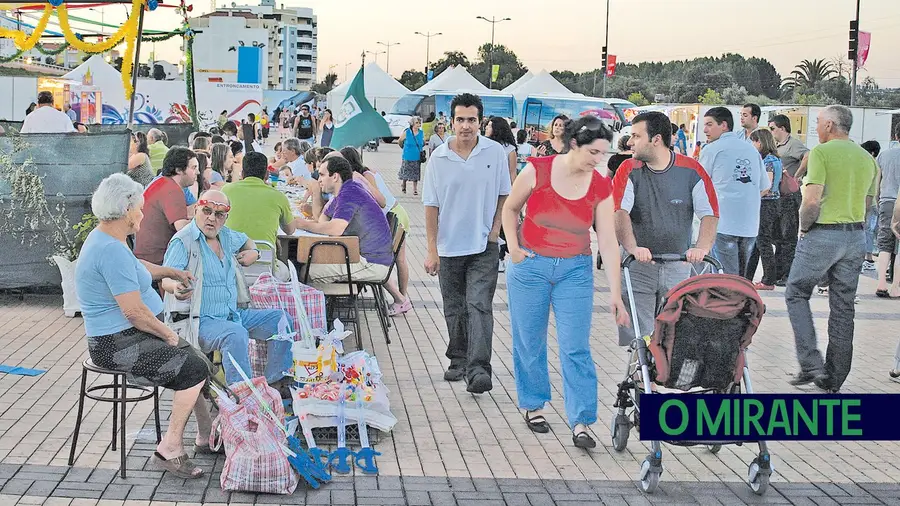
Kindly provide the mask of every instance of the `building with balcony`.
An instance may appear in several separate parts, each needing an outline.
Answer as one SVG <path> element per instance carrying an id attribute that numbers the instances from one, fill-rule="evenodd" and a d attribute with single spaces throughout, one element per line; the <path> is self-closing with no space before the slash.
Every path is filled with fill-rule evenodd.
<path id="1" fill-rule="evenodd" d="M 212 79 L 223 82 L 246 82 L 250 75 L 260 75 L 258 83 L 269 89 L 294 90 L 308 90 L 317 80 L 317 20 L 311 8 L 276 6 L 274 0 L 263 0 L 259 6 L 236 6 L 218 9 L 201 17 L 190 19 L 191 27 L 198 32 L 194 44 L 195 73 L 201 78 Z"/>

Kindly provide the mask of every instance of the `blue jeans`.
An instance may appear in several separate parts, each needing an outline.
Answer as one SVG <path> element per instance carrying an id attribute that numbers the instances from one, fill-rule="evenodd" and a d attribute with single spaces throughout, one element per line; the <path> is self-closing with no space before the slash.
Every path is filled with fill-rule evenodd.
<path id="1" fill-rule="evenodd" d="M 199 332 L 199 342 L 204 353 L 221 352 L 226 381 L 229 385 L 243 380 L 228 357 L 229 352 L 247 376 L 252 377 L 248 348 L 250 339 L 265 340 L 277 333 L 279 323 L 283 315 L 282 310 L 246 309 L 238 309 L 241 323 L 201 316 Z M 269 341 L 265 375 L 268 382 L 272 383 L 283 378 L 293 365 L 292 343 L 284 341 Z"/>
<path id="2" fill-rule="evenodd" d="M 795 337 L 796 350 L 801 371 L 811 373 L 826 372 L 830 378 L 832 388 L 839 390 L 850 372 L 852 362 L 855 307 L 854 303 L 865 246 L 865 233 L 861 226 L 859 230 L 830 230 L 813 227 L 797 244 L 795 259 L 790 272 L 785 294 L 786 306 Z M 809 301 L 813 290 L 824 278 L 829 285 L 828 345 L 824 362 L 817 345 L 817 337 Z"/>
<path id="3" fill-rule="evenodd" d="M 555 258 L 536 255 L 516 264 L 510 262 L 506 273 L 508 289 L 510 317 L 512 326 L 514 367 L 519 407 L 526 410 L 538 410 L 551 400 L 551 388 L 548 370 L 547 343 L 549 313 L 552 306 L 555 316 L 566 414 L 570 427 L 580 424 L 593 424 L 597 417 L 597 377 L 590 347 L 591 318 L 593 309 L 593 263 L 590 256 L 582 255 L 571 258 Z"/>
<path id="4" fill-rule="evenodd" d="M 716 238 L 712 251 L 712 256 L 718 260 L 722 265 L 726 274 L 731 274 L 746 277 L 746 273 L 749 263 L 750 258 L 756 243 L 756 237 L 742 237 L 719 233 Z"/>

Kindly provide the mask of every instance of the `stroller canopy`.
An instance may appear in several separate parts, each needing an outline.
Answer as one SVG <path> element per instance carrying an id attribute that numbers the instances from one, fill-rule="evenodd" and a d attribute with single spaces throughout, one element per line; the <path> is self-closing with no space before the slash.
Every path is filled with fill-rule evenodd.
<path id="1" fill-rule="evenodd" d="M 725 331 L 720 339 L 739 339 L 741 351 L 748 348 L 765 312 L 765 307 L 758 293 L 750 282 L 742 277 L 724 274 L 707 274 L 690 278 L 673 287 L 669 292 L 662 310 L 656 319 L 656 327 L 649 347 L 656 363 L 657 381 L 664 384 L 668 379 L 673 352 L 676 345 L 676 326 L 680 320 L 688 315 L 704 319 L 721 320 L 734 320 L 739 318 L 747 323 L 741 327 L 741 335 L 730 335 Z M 740 381 L 744 363 L 744 355 L 742 351 L 737 354 L 734 371 L 735 384 Z"/>

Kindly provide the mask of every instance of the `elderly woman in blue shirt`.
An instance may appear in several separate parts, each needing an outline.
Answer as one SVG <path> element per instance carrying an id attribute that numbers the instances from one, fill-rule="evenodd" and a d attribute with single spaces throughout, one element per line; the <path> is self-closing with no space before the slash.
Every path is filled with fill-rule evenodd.
<path id="1" fill-rule="evenodd" d="M 164 468 L 181 478 L 198 478 L 205 473 L 188 459 L 183 444 L 184 428 L 193 410 L 197 418 L 198 432 L 195 442 L 195 452 L 209 451 L 210 415 L 201 391 L 209 377 L 208 363 L 189 347 L 180 345 L 178 336 L 160 320 L 163 304 L 158 294 L 151 286 L 152 281 L 165 278 L 187 281 L 187 273 L 173 269 L 160 267 L 137 259 L 126 244 L 126 238 L 138 231 L 143 215 L 143 187 L 124 174 L 114 174 L 103 180 L 92 196 L 92 212 L 99 218 L 99 225 L 88 236 L 79 255 L 75 274 L 77 295 L 81 307 L 90 358 L 95 365 L 128 373 L 129 382 L 137 385 L 162 387 L 174 390 L 171 417 L 166 434 L 158 445 L 154 457 Z M 165 290 L 173 291 L 181 282 L 164 283 Z"/>
<path id="2" fill-rule="evenodd" d="M 265 341 L 277 333 L 280 325 L 287 325 L 287 320 L 282 310 L 249 309 L 237 308 L 238 294 L 235 261 L 247 268 L 259 259 L 259 253 L 253 241 L 246 235 L 223 226 L 231 209 L 229 198 L 219 190 L 208 190 L 201 195 L 196 205 L 194 220 L 170 240 L 164 259 L 164 265 L 179 270 L 188 268 L 189 259 L 188 247 L 182 239 L 196 241 L 202 264 L 203 280 L 196 284 L 195 291 L 201 291 L 199 334 L 199 343 L 203 352 L 221 351 L 226 382 L 230 384 L 243 380 L 229 357 L 229 353 L 247 375 L 251 374 L 248 348 L 250 339 Z M 284 372 L 290 372 L 293 362 L 290 342 L 271 339 L 268 343 L 267 361 L 265 375 L 269 384 L 279 389 L 287 399 L 290 395 L 288 388 L 292 381 Z"/>

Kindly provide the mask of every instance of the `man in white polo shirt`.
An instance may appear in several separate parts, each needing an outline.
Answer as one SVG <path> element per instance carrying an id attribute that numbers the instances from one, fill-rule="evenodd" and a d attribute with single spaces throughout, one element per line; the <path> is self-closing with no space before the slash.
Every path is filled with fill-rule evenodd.
<path id="1" fill-rule="evenodd" d="M 492 390 L 491 365 L 493 321 L 492 306 L 498 278 L 499 250 L 498 243 L 502 205 L 511 189 L 507 155 L 499 144 L 478 134 L 483 115 L 483 105 L 480 97 L 464 92 L 451 101 L 451 120 L 455 136 L 434 150 L 426 167 L 423 192 L 428 250 L 424 268 L 431 276 L 438 275 L 450 341 L 445 355 L 452 361 L 443 378 L 448 381 L 467 380 L 467 391 L 480 394 Z"/>
<path id="2" fill-rule="evenodd" d="M 54 107 L 54 101 L 52 93 L 48 91 L 41 91 L 38 95 L 37 104 L 37 108 L 27 115 L 23 123 L 20 133 L 67 133 L 76 132 L 72 121 L 67 114 L 59 110 Z"/>

